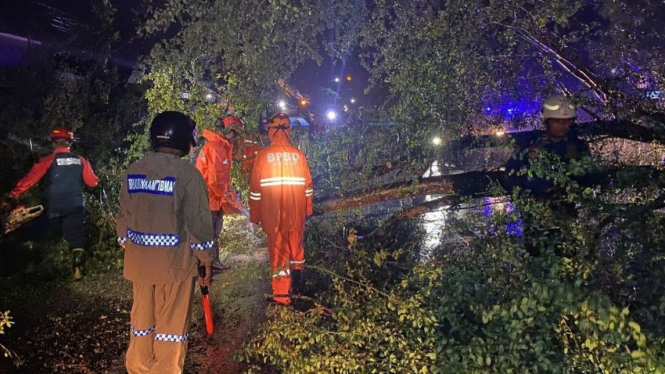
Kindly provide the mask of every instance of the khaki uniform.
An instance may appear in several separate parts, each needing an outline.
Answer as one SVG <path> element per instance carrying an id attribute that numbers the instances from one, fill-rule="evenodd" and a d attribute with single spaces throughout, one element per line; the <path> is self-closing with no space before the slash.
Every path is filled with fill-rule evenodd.
<path id="1" fill-rule="evenodd" d="M 116 218 L 118 241 L 125 245 L 124 258 L 124 276 L 133 283 L 133 293 L 134 301 L 131 313 L 131 325 L 130 342 L 126 357 L 126 366 L 129 374 L 177 374 L 182 372 L 187 346 L 192 300 L 199 261 L 212 261 L 213 230 L 206 185 L 199 172 L 189 163 L 176 156 L 164 153 L 148 152 L 142 159 L 132 164 L 124 176 L 120 194 L 120 210 Z"/>

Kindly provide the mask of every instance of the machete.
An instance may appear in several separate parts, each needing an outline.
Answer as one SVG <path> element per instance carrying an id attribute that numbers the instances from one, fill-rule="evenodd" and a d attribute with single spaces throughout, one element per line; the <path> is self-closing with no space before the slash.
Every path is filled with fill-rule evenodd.
<path id="1" fill-rule="evenodd" d="M 203 308 L 205 320 L 206 327 L 206 331 L 208 335 L 213 335 L 214 331 L 213 318 L 211 303 L 209 295 L 209 291 L 207 286 L 200 286 L 202 297 Z M 206 275 L 206 268 L 203 266 L 199 266 L 199 275 L 204 279 Z"/>

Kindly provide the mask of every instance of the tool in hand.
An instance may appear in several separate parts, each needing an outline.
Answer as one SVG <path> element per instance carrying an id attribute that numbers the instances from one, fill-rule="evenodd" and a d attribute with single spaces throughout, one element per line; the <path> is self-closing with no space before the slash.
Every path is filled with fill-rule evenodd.
<path id="1" fill-rule="evenodd" d="M 209 296 L 209 291 L 207 286 L 200 286 L 202 297 L 203 308 L 206 327 L 206 331 L 208 335 L 213 335 L 214 331 L 213 317 L 212 310 L 211 302 Z M 204 279 L 206 275 L 206 268 L 203 266 L 199 266 L 199 275 Z"/>

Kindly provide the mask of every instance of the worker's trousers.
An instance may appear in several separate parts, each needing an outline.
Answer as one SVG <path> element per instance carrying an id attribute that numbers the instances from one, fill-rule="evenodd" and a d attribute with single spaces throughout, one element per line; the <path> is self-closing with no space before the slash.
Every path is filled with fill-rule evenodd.
<path id="1" fill-rule="evenodd" d="M 223 216 L 225 215 L 221 209 L 217 211 L 211 211 L 212 219 L 214 234 L 213 248 L 214 256 L 214 262 L 220 262 L 220 255 L 219 250 L 220 246 L 219 241 L 219 237 L 223 229 L 223 225 L 224 221 Z"/>
<path id="2" fill-rule="evenodd" d="M 275 301 L 286 305 L 290 304 L 291 274 L 291 270 L 302 270 L 305 261 L 303 244 L 304 230 L 295 231 L 267 232 L 267 237 L 272 273 L 272 286 L 273 296 Z"/>
<path id="3" fill-rule="evenodd" d="M 190 324 L 192 301 L 194 291 L 195 279 L 183 282 L 155 285 L 149 284 L 133 283 L 133 306 L 131 312 L 131 326 L 129 347 L 126 356 L 126 368 L 129 374 L 181 374 L 183 370 L 187 346 L 188 331 Z"/>

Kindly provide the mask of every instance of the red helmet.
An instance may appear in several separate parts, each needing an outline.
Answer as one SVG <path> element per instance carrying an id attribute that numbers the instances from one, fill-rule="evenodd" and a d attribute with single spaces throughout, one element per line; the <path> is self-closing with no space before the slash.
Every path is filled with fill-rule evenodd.
<path id="1" fill-rule="evenodd" d="M 54 129 L 53 129 L 50 134 L 50 138 L 52 141 L 59 140 L 63 140 L 74 141 L 74 135 L 73 131 L 69 128 L 65 127 L 58 127 Z"/>
<path id="2" fill-rule="evenodd" d="M 222 120 L 222 126 L 227 129 L 237 131 L 235 132 L 241 133 L 243 129 L 244 125 L 241 119 L 233 115 L 228 116 Z"/>

